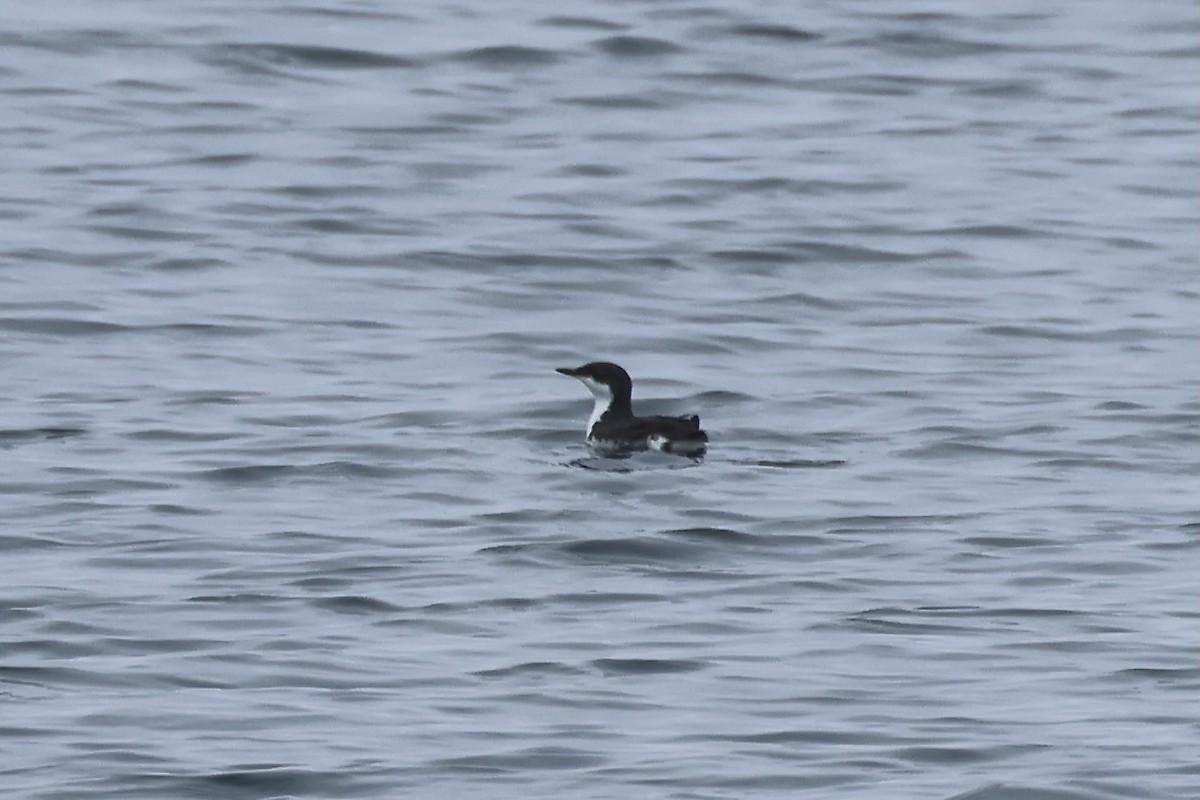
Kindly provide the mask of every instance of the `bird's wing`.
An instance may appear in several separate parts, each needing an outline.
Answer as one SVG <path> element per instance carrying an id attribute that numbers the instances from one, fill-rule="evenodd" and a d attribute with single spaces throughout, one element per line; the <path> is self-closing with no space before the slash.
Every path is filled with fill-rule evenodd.
<path id="1" fill-rule="evenodd" d="M 669 437 L 675 437 L 683 439 L 697 439 L 707 441 L 707 435 L 700 428 L 699 416 L 694 415 L 678 416 L 680 417 L 659 416 L 644 418 L 646 436 L 656 432 L 665 434 Z"/>

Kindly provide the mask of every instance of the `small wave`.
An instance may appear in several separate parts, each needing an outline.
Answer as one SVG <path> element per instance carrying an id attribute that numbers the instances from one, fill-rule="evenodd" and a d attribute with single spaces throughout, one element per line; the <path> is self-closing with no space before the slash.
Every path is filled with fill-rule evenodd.
<path id="1" fill-rule="evenodd" d="M 705 662 L 691 659 L 616 658 L 615 658 L 603 658 L 594 660 L 590 663 L 607 675 L 637 675 L 674 674 L 697 671 L 707 668 Z"/>
<path id="2" fill-rule="evenodd" d="M 947 251 L 937 251 L 918 253 L 907 253 L 849 245 L 842 245 L 823 242 L 802 241 L 782 243 L 753 249 L 734 249 L 710 251 L 708 255 L 717 261 L 737 263 L 763 263 L 796 264 L 811 262 L 838 263 L 902 263 L 931 261 L 959 254 Z"/>
<path id="3" fill-rule="evenodd" d="M 73 336 L 90 336 L 126 332 L 136 328 L 119 324 L 99 321 L 67 318 L 0 318 L 0 329 L 13 332 Z"/>
<path id="4" fill-rule="evenodd" d="M 863 728 L 855 731 L 843 731 L 822 728 L 818 729 L 793 729 L 727 736 L 721 738 L 741 742 L 768 744 L 814 744 L 826 746 L 834 744 L 847 745 L 869 745 L 876 746 L 893 744 L 903 739 L 883 732 Z"/>
<path id="5" fill-rule="evenodd" d="M 600 178 L 617 177 L 627 174 L 627 170 L 623 168 L 609 164 L 583 163 L 573 163 L 564 165 L 559 169 L 558 174 L 569 176 L 576 176 L 592 178 Z"/>
<path id="6" fill-rule="evenodd" d="M 990 97 L 1014 100 L 1025 100 L 1039 97 L 1044 93 L 1036 82 L 1024 80 L 981 80 L 969 82 L 958 89 L 959 93 L 969 96 Z"/>
<path id="7" fill-rule="evenodd" d="M 759 39 L 793 43 L 813 41 L 820 39 L 821 35 L 791 26 L 780 24 L 749 23 L 731 26 L 728 30 L 734 35 Z"/>
<path id="8" fill-rule="evenodd" d="M 363 778 L 361 773 L 348 774 L 344 771 L 320 771 L 280 765 L 256 766 L 252 768 L 228 770 L 201 775 L 168 776 L 157 773 L 147 777 L 151 783 L 142 789 L 158 784 L 162 796 L 191 797 L 297 797 L 310 796 L 345 797 L 361 796 L 371 782 Z"/>
<path id="9" fill-rule="evenodd" d="M 169 257 L 148 263 L 148 268 L 168 272 L 174 272 L 197 271 L 229 267 L 234 266 L 231 262 L 212 257 Z"/>
<path id="10" fill-rule="evenodd" d="M 663 532 L 667 535 L 676 536 L 705 542 L 728 543 L 735 543 L 742 544 L 757 541 L 761 537 L 732 529 L 713 527 L 694 527 L 674 529 Z"/>
<path id="11" fill-rule="evenodd" d="M 655 539 L 643 537 L 623 537 L 610 539 L 588 539 L 570 542 L 561 546 L 563 551 L 577 557 L 617 564 L 640 564 L 658 562 L 677 562 L 683 560 L 693 560 L 709 548 L 700 545 L 677 540 Z"/>
<path id="12" fill-rule="evenodd" d="M 1061 789 L 1051 789 L 1022 785 L 1010 785 L 996 784 L 946 798 L 949 800 L 1096 800 L 1097 794 L 1090 792 L 1078 792 Z"/>
<path id="13" fill-rule="evenodd" d="M 926 745 L 925 746 L 898 748 L 892 751 L 894 757 L 917 764 L 934 764 L 950 766 L 983 763 L 1007 759 L 1033 751 L 1049 748 L 1049 745 L 1003 745 L 987 747 L 959 747 Z"/>
<path id="14" fill-rule="evenodd" d="M 1042 238 L 1052 235 L 1047 232 L 1028 226 L 1005 225 L 999 224 L 980 224 L 923 230 L 919 234 L 939 237 L 952 236 L 959 236 L 975 238 L 1015 239 Z"/>
<path id="15" fill-rule="evenodd" d="M 1021 549 L 1035 547 L 1060 546 L 1060 542 L 1037 537 L 1019 536 L 973 536 L 960 539 L 963 543 L 985 548 L 1009 549 L 1014 548 Z"/>
<path id="16" fill-rule="evenodd" d="M 55 486 L 51 493 L 58 496 L 69 497 L 83 497 L 122 492 L 157 491 L 176 488 L 176 484 L 159 481 L 107 478 L 95 478 L 68 481 Z"/>
<path id="17" fill-rule="evenodd" d="M 626 456 L 617 455 L 611 456 L 592 456 L 574 459 L 565 463 L 564 466 L 595 472 L 619 474 L 660 470 L 674 470 L 698 467 L 703 463 L 703 458 L 686 458 L 675 455 L 663 454 L 655 452 L 632 453 Z"/>
<path id="18" fill-rule="evenodd" d="M 1065 330 L 1061 327 L 1049 327 L 1045 325 L 991 325 L 982 327 L 980 331 L 987 335 L 1008 338 L 1088 342 L 1140 342 L 1155 336 L 1151 331 L 1140 328 L 1122 328 L 1083 332 Z M 1071 320 L 1064 320 L 1063 324 L 1073 324 Z"/>
<path id="19" fill-rule="evenodd" d="M 606 38 L 595 43 L 596 48 L 611 56 L 623 58 L 639 58 L 663 56 L 683 51 L 683 47 L 668 41 L 656 38 L 620 35 Z"/>
<path id="20" fill-rule="evenodd" d="M 71 547 L 72 543 L 39 534 L 0 534 L 0 553 L 9 553 L 21 550 L 39 550 L 49 548 Z M 0 487 L 0 494 L 5 493 Z"/>
<path id="21" fill-rule="evenodd" d="M 557 662 L 541 661 L 537 662 L 526 662 L 505 667 L 477 671 L 473 674 L 485 678 L 503 678 L 533 676 L 547 676 L 560 675 L 569 676 L 582 674 L 582 670 Z"/>
<path id="22" fill-rule="evenodd" d="M 66 318 L 24 317 L 20 318 L 0 318 L 0 329 L 14 332 L 58 336 L 92 336 L 149 332 L 179 332 L 193 334 L 228 336 L 245 336 L 261 333 L 260 329 L 244 326 L 225 325 L 212 323 L 176 323 L 157 325 L 128 325 L 96 320 Z"/>
<path id="23" fill-rule="evenodd" d="M 87 433 L 86 429 L 71 427 L 35 427 L 23 429 L 0 429 L 0 446 L 31 441 L 39 441 L 60 439 L 81 436 Z"/>
<path id="24" fill-rule="evenodd" d="M 893 635 L 944 634 L 960 635 L 977 631 L 979 627 L 944 622 L 940 623 L 927 621 L 922 614 L 908 610 L 887 608 L 872 610 L 849 616 L 845 620 L 845 624 L 862 631 Z"/>
<path id="25" fill-rule="evenodd" d="M 855 308 L 856 304 L 828 298 L 805 292 L 790 292 L 756 299 L 754 303 L 772 306 L 782 306 L 790 308 L 801 307 L 838 311 L 846 311 Z"/>
<path id="26" fill-rule="evenodd" d="M 562 56 L 555 51 L 542 48 L 514 45 L 501 45 L 469 49 L 451 54 L 452 59 L 465 62 L 480 64 L 495 68 L 520 68 L 549 65 L 562 61 Z"/>
<path id="27" fill-rule="evenodd" d="M 967 441 L 939 441 L 901 451 L 901 455 L 907 458 L 923 459 L 991 458 L 999 455 L 1034 457 L 1042 454 L 1040 452 Z"/>
<path id="28" fill-rule="evenodd" d="M 792 194 L 800 196 L 826 197 L 836 193 L 865 194 L 893 191 L 903 188 L 903 184 L 890 180 L 845 180 L 799 179 L 771 176 L 736 179 L 694 178 L 666 180 L 663 185 L 685 189 L 690 194 L 707 193 L 718 196 L 730 193 L 771 194 Z M 819 242 L 797 242 L 795 246 L 830 246 Z"/>
<path id="29" fill-rule="evenodd" d="M 708 86 L 722 84 L 743 87 L 759 87 L 788 86 L 792 84 L 791 79 L 754 72 L 749 72 L 741 70 L 706 70 L 695 72 L 672 73 L 666 76 L 671 79 L 698 82 Z"/>
<path id="30" fill-rule="evenodd" d="M 524 775 L 531 770 L 564 770 L 571 771 L 593 769 L 603 765 L 604 759 L 592 753 L 576 749 L 557 747 L 537 747 L 501 754 L 471 755 L 439 760 L 437 766 L 450 772 L 461 772 L 471 775 L 514 772 Z"/>
<path id="31" fill-rule="evenodd" d="M 64 30 L 32 34 L 26 33 L 6 32 L 0 35 L 0 45 L 6 48 L 23 47 L 70 55 L 76 57 L 112 48 L 127 48 L 144 47 L 152 43 L 129 30 L 94 28 L 68 28 Z"/>
<path id="32" fill-rule="evenodd" d="M 200 474 L 202 478 L 213 481 L 241 485 L 254 484 L 275 479 L 294 472 L 296 467 L 286 464 L 272 464 L 270 465 L 247 465 L 217 468 L 205 471 Z"/>
<path id="33" fill-rule="evenodd" d="M 225 441 L 239 437 L 238 433 L 226 432 L 205 433 L 159 428 L 154 428 L 128 432 L 124 437 L 137 441 L 192 442 L 210 442 Z"/>
<path id="34" fill-rule="evenodd" d="M 540 20 L 538 24 L 545 26 L 564 28 L 572 28 L 611 31 L 623 30 L 628 29 L 627 25 L 590 17 L 551 16 Z"/>
<path id="35" fill-rule="evenodd" d="M 749 465 L 779 469 L 822 469 L 846 466 L 849 462 L 839 459 L 755 459 L 741 462 Z"/>
<path id="36" fill-rule="evenodd" d="M 88 229 L 100 234 L 117 238 L 141 242 L 201 242 L 209 239 L 209 235 L 182 231 L 175 231 L 153 228 L 128 225 L 89 225 Z"/>
<path id="37" fill-rule="evenodd" d="M 249 62 L 258 62 L 275 65 L 313 67 L 328 69 L 359 69 L 408 68 L 416 66 L 417 62 L 407 58 L 364 50 L 308 45 L 289 45 L 258 43 L 227 44 L 220 47 L 221 52 Z"/>
<path id="38" fill-rule="evenodd" d="M 655 92 L 656 96 L 646 95 L 625 94 L 590 96 L 580 96 L 563 98 L 558 102 L 574 105 L 607 109 L 644 110 L 661 110 L 678 104 L 666 100 L 663 95 Z"/>
<path id="39" fill-rule="evenodd" d="M 1167 684 L 1177 684 L 1183 687 L 1195 687 L 1200 679 L 1200 668 L 1192 667 L 1182 668 L 1126 668 L 1115 673 L 1117 677 L 1125 678 L 1136 681 L 1150 681 Z"/>
<path id="40" fill-rule="evenodd" d="M 311 601 L 314 607 L 343 614 L 351 614 L 360 615 L 400 611 L 399 607 L 387 602 L 378 599 L 360 595 L 347 595 L 343 596 L 319 598 Z"/>
<path id="41" fill-rule="evenodd" d="M 829 518 L 828 522 L 834 526 L 830 532 L 841 533 L 856 533 L 874 531 L 908 530 L 915 527 L 924 528 L 933 525 L 951 525 L 975 518 L 976 514 L 947 514 L 943 515 L 862 515 Z"/>
<path id="42" fill-rule="evenodd" d="M 962 58 L 1017 50 L 1019 48 L 995 42 L 973 41 L 925 32 L 909 31 L 894 31 L 847 42 L 850 46 L 866 46 L 901 55 L 923 58 L 939 58 L 943 59 Z"/>

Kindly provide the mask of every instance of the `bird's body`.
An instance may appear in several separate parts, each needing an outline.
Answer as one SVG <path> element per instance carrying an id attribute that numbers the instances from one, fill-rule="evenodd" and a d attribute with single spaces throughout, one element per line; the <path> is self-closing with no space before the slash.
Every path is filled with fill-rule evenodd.
<path id="1" fill-rule="evenodd" d="M 631 451 L 650 449 L 682 455 L 699 456 L 706 452 L 708 436 L 700 427 L 697 415 L 639 417 L 633 414 L 631 403 L 632 382 L 627 372 L 618 365 L 607 362 L 593 362 L 577 368 L 559 368 L 557 372 L 579 379 L 589 390 L 595 399 L 595 405 L 587 423 L 586 438 L 589 445 L 606 453 L 626 453 Z"/>

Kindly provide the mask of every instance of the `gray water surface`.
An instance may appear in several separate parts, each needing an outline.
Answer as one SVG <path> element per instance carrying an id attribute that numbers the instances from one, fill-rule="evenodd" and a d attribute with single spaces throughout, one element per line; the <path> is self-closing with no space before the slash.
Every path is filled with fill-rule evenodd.
<path id="1" fill-rule="evenodd" d="M 1198 23 L 1193 2 L 601 2 L 0 2 L 0 781 L 8 798 L 906 798 L 1060 800 L 1198 797 L 1199 381 Z M 601 358 L 627 366 L 645 413 L 700 413 L 713 445 L 703 462 L 652 454 L 618 461 L 589 456 L 581 437 L 591 398 L 553 368 Z"/>

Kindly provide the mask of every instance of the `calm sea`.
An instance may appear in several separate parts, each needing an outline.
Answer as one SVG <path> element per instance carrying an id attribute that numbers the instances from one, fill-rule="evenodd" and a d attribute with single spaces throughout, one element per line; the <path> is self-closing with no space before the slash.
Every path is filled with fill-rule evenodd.
<path id="1" fill-rule="evenodd" d="M 0 1 L 0 782 L 11 799 L 506 798 L 1168 800 L 1200 796 L 1200 23 L 1192 0 L 1062 2 L 937 0 L 439 2 L 214 0 L 18 3 Z M 699 413 L 713 441 L 708 458 L 592 458 L 581 440 L 591 398 L 553 368 L 597 359 L 618 361 L 634 374 L 636 407 L 647 413 Z"/>

